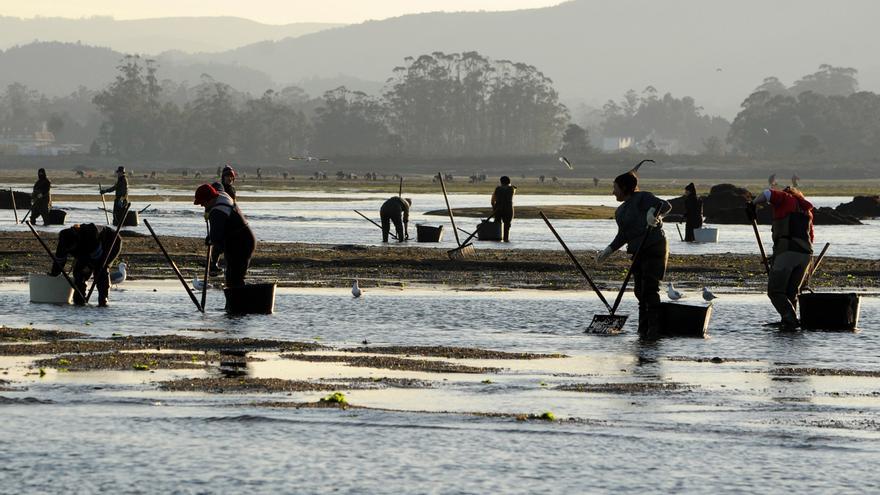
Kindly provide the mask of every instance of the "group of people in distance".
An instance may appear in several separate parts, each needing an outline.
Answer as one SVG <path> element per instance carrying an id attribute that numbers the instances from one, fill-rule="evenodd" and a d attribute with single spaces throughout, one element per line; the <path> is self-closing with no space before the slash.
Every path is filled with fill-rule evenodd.
<path id="1" fill-rule="evenodd" d="M 642 339 L 655 339 L 660 336 L 660 282 L 665 278 L 670 247 L 663 229 L 662 218 L 671 211 L 671 204 L 649 192 L 640 190 L 638 176 L 631 171 L 615 177 L 612 194 L 622 204 L 616 209 L 615 218 L 618 229 L 616 236 L 595 258 L 599 264 L 625 245 L 627 253 L 635 259 L 632 272 L 639 313 L 638 332 Z M 780 316 L 782 329 L 791 330 L 798 327 L 797 311 L 798 297 L 810 265 L 814 238 L 813 206 L 794 186 L 783 189 L 768 189 L 757 195 L 745 208 L 749 220 L 756 221 L 758 205 L 769 204 L 772 208 L 773 253 L 768 281 L 768 296 Z M 208 233 L 205 243 L 212 246 L 211 272 L 216 276 L 221 272 L 218 263 L 220 255 L 225 257 L 225 282 L 227 287 L 242 287 L 256 246 L 256 241 L 246 218 L 236 202 L 235 171 L 228 165 L 222 170 L 220 181 L 199 186 L 195 192 L 194 204 L 204 207 Z M 55 276 L 62 271 L 68 257 L 74 257 L 73 275 L 77 290 L 75 304 L 84 304 L 85 282 L 94 274 L 99 295 L 99 306 L 107 306 L 109 285 L 108 264 L 118 256 L 122 242 L 109 227 L 85 224 L 61 230 L 51 273 Z M 383 242 L 388 242 L 390 224 L 394 224 L 399 242 L 409 238 L 407 225 L 412 200 L 394 196 L 383 203 L 380 209 Z M 503 223 L 503 240 L 508 241 L 514 213 L 513 200 L 516 190 L 507 176 L 502 176 L 491 198 L 494 219 Z M 50 183 L 44 169 L 39 169 L 31 210 L 31 221 L 41 216 L 45 219 L 51 206 Z M 100 192 L 116 192 L 113 217 L 117 223 L 128 204 L 127 193 L 128 186 L 124 166 L 116 170 L 117 184 Z M 702 209 L 694 185 L 686 187 L 686 202 L 700 211 L 699 223 L 688 218 L 688 238 L 692 238 L 692 230 L 702 223 Z"/>
<path id="2" fill-rule="evenodd" d="M 395 226 L 397 242 L 403 242 L 409 239 L 408 226 L 410 209 L 413 201 L 409 198 L 403 198 L 394 195 L 383 203 L 379 211 L 381 221 L 382 243 L 388 243 L 391 223 Z M 497 222 L 502 222 L 502 242 L 509 242 L 509 237 L 511 225 L 514 215 L 513 199 L 517 188 L 511 184 L 510 177 L 502 176 L 499 181 L 500 185 L 496 187 L 491 197 L 492 217 Z"/>

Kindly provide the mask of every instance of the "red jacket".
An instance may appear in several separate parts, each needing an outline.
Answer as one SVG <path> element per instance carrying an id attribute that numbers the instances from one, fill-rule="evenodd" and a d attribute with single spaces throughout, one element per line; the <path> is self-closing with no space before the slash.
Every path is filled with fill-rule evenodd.
<path id="1" fill-rule="evenodd" d="M 794 212 L 798 211 L 798 208 L 809 217 L 809 229 L 810 243 L 814 242 L 813 213 L 814 206 L 806 199 L 784 191 L 776 190 L 770 190 L 770 197 L 769 202 L 773 207 L 773 220 L 779 220 Z"/>

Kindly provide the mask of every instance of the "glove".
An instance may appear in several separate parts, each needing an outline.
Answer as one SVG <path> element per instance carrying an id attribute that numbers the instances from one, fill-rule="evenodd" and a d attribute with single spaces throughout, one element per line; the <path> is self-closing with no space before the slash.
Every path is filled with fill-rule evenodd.
<path id="1" fill-rule="evenodd" d="M 605 262 L 607 259 L 613 252 L 613 251 L 610 246 L 609 246 L 604 249 L 604 250 L 597 254 L 596 259 L 597 263 L 601 264 Z"/>
<path id="2" fill-rule="evenodd" d="M 747 202 L 746 205 L 746 214 L 749 220 L 753 222 L 757 220 L 756 204 L 755 206 L 755 204 L 751 202 Z"/>
<path id="3" fill-rule="evenodd" d="M 646 218 L 647 226 L 651 228 L 657 227 L 660 223 L 659 218 L 655 214 L 657 209 L 651 206 L 647 212 Z"/>

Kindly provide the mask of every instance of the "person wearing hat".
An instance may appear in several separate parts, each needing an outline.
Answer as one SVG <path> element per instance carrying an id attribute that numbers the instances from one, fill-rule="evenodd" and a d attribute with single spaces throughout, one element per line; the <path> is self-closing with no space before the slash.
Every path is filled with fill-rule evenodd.
<path id="1" fill-rule="evenodd" d="M 702 228 L 703 220 L 703 201 L 697 195 L 694 183 L 689 183 L 685 189 L 685 199 L 684 203 L 685 209 L 685 219 L 686 225 L 685 242 L 695 242 L 694 229 Z"/>
<path id="2" fill-rule="evenodd" d="M 60 232 L 54 260 L 50 275 L 55 276 L 59 275 L 64 268 L 68 256 L 73 256 L 74 262 L 72 273 L 77 290 L 74 296 L 74 305 L 84 305 L 85 301 L 82 296 L 86 295 L 86 282 L 94 275 L 98 291 L 100 307 L 106 307 L 108 303 L 108 294 L 110 285 L 109 266 L 117 257 L 121 251 L 122 239 L 117 237 L 113 229 L 106 226 L 99 226 L 91 224 L 75 225 Z M 101 267 L 102 262 L 107 263 Z"/>
<path id="3" fill-rule="evenodd" d="M 398 196 L 393 196 L 384 202 L 380 208 L 380 213 L 383 243 L 387 243 L 390 232 L 390 224 L 393 223 L 395 227 L 398 242 L 403 242 L 409 238 L 408 231 L 408 227 L 409 213 L 412 202 L 410 198 L 405 199 Z"/>
<path id="4" fill-rule="evenodd" d="M 781 317 L 782 329 L 788 331 L 795 330 L 799 325 L 797 314 L 798 297 L 811 261 L 815 234 L 813 225 L 814 207 L 804 196 L 802 192 L 793 187 L 787 187 L 783 190 L 767 189 L 747 204 L 747 216 L 752 222 L 757 220 L 756 205 L 766 203 L 772 206 L 772 227 L 773 253 L 768 282 L 768 296 L 772 304 Z"/>
<path id="5" fill-rule="evenodd" d="M 235 202 L 236 198 L 236 192 L 234 184 L 237 174 L 231 166 L 227 165 L 223 169 L 221 175 L 221 183 L 223 187 L 223 191 Z"/>
<path id="6" fill-rule="evenodd" d="M 49 224 L 49 215 L 51 208 L 51 183 L 47 177 L 44 167 L 38 170 L 38 178 L 33 187 L 31 199 L 31 204 L 30 213 L 31 223 L 35 223 L 38 217 L 42 217 L 44 225 Z"/>
<path id="7" fill-rule="evenodd" d="M 638 258 L 632 266 L 632 275 L 634 282 L 634 293 L 638 301 L 639 313 L 638 333 L 641 339 L 654 340 L 660 336 L 660 281 L 664 278 L 668 259 L 668 243 L 662 228 L 662 217 L 672 209 L 670 203 L 659 198 L 649 192 L 639 190 L 637 176 L 630 171 L 615 178 L 613 186 L 613 193 L 616 199 L 622 203 L 615 212 L 615 219 L 618 226 L 618 233 L 611 243 L 597 256 L 597 261 L 602 264 L 613 252 L 627 244 L 627 253 L 634 256 L 638 251 Z"/>
<path id="8" fill-rule="evenodd" d="M 127 197 L 128 189 L 128 183 L 124 166 L 119 166 L 116 171 L 117 179 L 116 183 L 111 187 L 99 190 L 102 195 L 111 192 L 115 192 L 115 197 L 113 205 L 113 225 L 118 225 L 125 220 L 122 216 L 130 204 Z"/>
<path id="9" fill-rule="evenodd" d="M 226 288 L 243 287 L 251 259 L 255 251 L 256 241 L 247 221 L 242 212 L 227 193 L 218 191 L 209 184 L 202 184 L 195 192 L 194 204 L 204 206 L 209 225 L 209 235 L 207 240 L 213 247 L 213 252 L 224 255 L 226 262 L 225 274 Z"/>
<path id="10" fill-rule="evenodd" d="M 503 242 L 509 242 L 509 235 L 511 223 L 514 216 L 513 198 L 517 187 L 511 185 L 511 179 L 507 176 L 500 177 L 500 185 L 494 191 L 491 199 L 491 203 L 496 221 L 501 221 L 503 225 L 503 234 L 502 238 Z"/>

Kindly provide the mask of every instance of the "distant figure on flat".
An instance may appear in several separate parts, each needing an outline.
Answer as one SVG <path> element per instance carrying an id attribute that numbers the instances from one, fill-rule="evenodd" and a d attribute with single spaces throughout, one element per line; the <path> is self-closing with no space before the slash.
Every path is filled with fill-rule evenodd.
<path id="1" fill-rule="evenodd" d="M 514 216 L 513 198 L 517 188 L 511 184 L 509 176 L 502 176 L 500 179 L 500 185 L 496 187 L 491 198 L 491 203 L 495 216 L 495 220 L 503 223 L 503 234 L 502 238 L 503 242 L 509 242 L 509 234 L 512 220 Z"/>
<path id="2" fill-rule="evenodd" d="M 64 268 L 68 256 L 73 256 L 74 262 L 72 273 L 75 284 L 78 290 L 74 296 L 74 305 L 85 305 L 85 301 L 81 295 L 86 295 L 86 282 L 94 275 L 97 285 L 100 307 L 106 307 L 108 303 L 108 296 L 110 284 L 109 265 L 118 256 L 121 249 L 122 239 L 118 238 L 114 244 L 115 233 L 112 228 L 105 226 L 98 226 L 91 224 L 75 225 L 60 232 L 53 265 L 49 275 L 58 276 Z M 100 266 L 106 260 L 107 266 Z"/>
<path id="3" fill-rule="evenodd" d="M 595 177 L 592 178 L 593 182 L 594 188 L 598 187 L 599 183 L 599 179 Z"/>
<path id="4" fill-rule="evenodd" d="M 703 221 L 703 202 L 697 194 L 694 183 L 689 183 L 685 189 L 685 213 L 686 225 L 685 242 L 695 242 L 694 230 L 702 227 Z"/>
<path id="5" fill-rule="evenodd" d="M 383 243 L 387 243 L 390 231 L 390 225 L 393 221 L 396 231 L 398 242 L 403 242 L 409 238 L 408 231 L 408 224 L 410 208 L 412 203 L 410 198 L 405 199 L 398 196 L 393 196 L 384 202 L 380 209 L 380 213 Z"/>
<path id="6" fill-rule="evenodd" d="M 236 190 L 234 185 L 237 175 L 233 168 L 228 165 L 223 168 L 221 175 L 221 183 L 224 191 L 235 203 L 236 197 Z"/>
<path id="7" fill-rule="evenodd" d="M 128 192 L 128 183 L 125 168 L 124 166 L 119 166 L 116 171 L 117 179 L 116 183 L 111 187 L 100 190 L 101 195 L 111 192 L 115 192 L 115 197 L 113 205 L 113 225 L 120 225 L 125 219 L 121 218 L 125 211 L 130 205 L 127 198 Z"/>
<path id="8" fill-rule="evenodd" d="M 30 213 L 31 223 L 35 224 L 37 217 L 42 217 L 44 225 L 48 224 L 49 220 L 49 215 L 51 208 L 51 183 L 47 177 L 44 167 L 38 170 L 38 178 L 33 187 Z"/>

